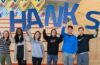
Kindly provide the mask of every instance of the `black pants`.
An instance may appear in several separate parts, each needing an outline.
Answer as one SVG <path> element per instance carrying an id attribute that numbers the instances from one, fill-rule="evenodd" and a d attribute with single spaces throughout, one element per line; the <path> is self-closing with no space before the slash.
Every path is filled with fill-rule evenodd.
<path id="1" fill-rule="evenodd" d="M 18 65 L 26 65 L 26 61 L 24 59 L 23 61 L 24 55 L 24 46 L 22 45 L 18 46 L 17 47 L 17 55 Z"/>
<path id="2" fill-rule="evenodd" d="M 24 60 L 18 59 L 18 65 L 26 65 L 26 60 Z"/>
<path id="3" fill-rule="evenodd" d="M 32 61 L 33 65 L 41 65 L 42 61 L 42 58 L 40 58 L 32 57 Z"/>

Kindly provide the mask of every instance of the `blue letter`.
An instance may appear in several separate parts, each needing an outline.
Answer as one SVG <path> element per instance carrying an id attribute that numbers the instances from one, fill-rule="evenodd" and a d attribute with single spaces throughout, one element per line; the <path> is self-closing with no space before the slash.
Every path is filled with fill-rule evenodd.
<path id="1" fill-rule="evenodd" d="M 77 23 L 75 15 L 74 16 L 76 9 L 77 11 L 77 9 L 79 5 L 80 4 L 75 4 L 72 9 L 71 12 L 68 12 L 68 3 L 65 3 L 64 8 L 64 13 L 63 22 L 66 23 L 67 23 L 68 19 L 67 21 L 68 18 L 66 17 L 71 16 L 72 21 L 74 25 L 77 25 Z"/>
<path id="2" fill-rule="evenodd" d="M 10 31 L 13 32 L 15 30 L 14 23 L 22 23 L 22 28 L 24 32 L 26 29 L 26 12 L 24 10 L 22 13 L 22 19 L 14 19 L 14 11 L 10 11 Z"/>
<path id="3" fill-rule="evenodd" d="M 61 6 L 60 5 L 59 10 L 58 19 L 56 19 L 55 9 L 53 5 L 48 5 L 46 9 L 46 11 L 45 15 L 46 13 L 45 18 L 45 26 L 48 26 L 50 16 L 50 12 L 51 13 L 53 21 L 54 26 L 56 27 L 60 27 L 62 23 L 63 11 L 63 7 Z"/>
<path id="4" fill-rule="evenodd" d="M 32 24 L 38 24 L 41 29 L 43 26 L 42 22 L 41 21 L 37 11 L 35 10 L 37 9 L 29 9 L 28 12 L 28 23 L 27 28 L 30 29 Z M 32 14 L 33 12 L 36 19 L 36 21 L 32 21 Z"/>
<path id="5" fill-rule="evenodd" d="M 91 11 L 87 13 L 86 18 L 91 21 L 95 23 L 95 25 L 93 26 L 88 26 L 87 24 L 86 28 L 89 29 L 97 29 L 99 26 L 99 21 L 92 17 L 91 16 L 91 15 L 96 14 L 96 15 L 100 15 L 100 12 L 95 11 Z"/>

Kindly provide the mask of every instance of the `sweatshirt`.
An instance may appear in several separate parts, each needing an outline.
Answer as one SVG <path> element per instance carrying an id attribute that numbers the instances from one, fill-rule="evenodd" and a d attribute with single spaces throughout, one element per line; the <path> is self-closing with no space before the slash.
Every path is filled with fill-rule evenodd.
<path id="1" fill-rule="evenodd" d="M 62 52 L 64 53 L 75 54 L 77 51 L 78 46 L 77 37 L 76 36 L 72 34 L 72 35 L 67 34 L 69 33 L 65 33 L 65 27 L 62 28 L 62 33 L 61 33 L 63 37 L 63 41 Z"/>
<path id="2" fill-rule="evenodd" d="M 32 33 L 31 35 L 30 31 L 28 31 L 28 36 L 29 34 L 30 41 L 32 45 L 32 57 L 41 58 L 43 58 L 44 54 L 44 47 L 41 41 L 35 40 L 32 38 Z"/>
<path id="3" fill-rule="evenodd" d="M 80 35 L 77 37 L 78 41 L 78 49 L 77 53 L 79 54 L 85 52 L 89 52 L 89 43 L 90 39 L 95 38 L 96 38 L 98 34 L 98 30 L 95 34 L 86 34 Z"/>
<path id="4" fill-rule="evenodd" d="M 59 47 L 59 45 L 62 41 L 62 36 L 60 34 L 60 37 L 54 36 L 56 37 L 49 36 L 47 35 L 45 30 L 43 30 L 43 38 L 46 40 L 47 44 L 47 54 L 50 55 L 58 55 Z"/>

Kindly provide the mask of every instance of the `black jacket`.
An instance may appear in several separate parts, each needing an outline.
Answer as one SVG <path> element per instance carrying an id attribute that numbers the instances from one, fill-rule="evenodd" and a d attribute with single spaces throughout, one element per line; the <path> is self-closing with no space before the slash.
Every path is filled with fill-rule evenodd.
<path id="1" fill-rule="evenodd" d="M 77 51 L 78 54 L 84 52 L 88 52 L 89 50 L 89 40 L 93 38 L 97 37 L 98 33 L 97 33 L 95 37 L 94 34 L 83 34 L 81 37 L 80 35 L 76 38 L 78 38 L 78 53 Z M 98 32 L 98 31 L 97 30 L 97 32 Z"/>
<path id="2" fill-rule="evenodd" d="M 52 55 L 58 55 L 59 47 L 59 43 L 63 42 L 62 41 L 62 36 L 60 34 L 60 37 L 55 36 L 57 37 L 47 36 L 45 29 L 44 31 L 43 29 L 43 37 L 47 42 L 48 43 L 47 46 L 47 54 Z"/>

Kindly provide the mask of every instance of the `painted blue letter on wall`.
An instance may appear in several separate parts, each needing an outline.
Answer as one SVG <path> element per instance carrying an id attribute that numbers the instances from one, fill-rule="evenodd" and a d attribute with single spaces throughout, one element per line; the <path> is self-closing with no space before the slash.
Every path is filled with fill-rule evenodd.
<path id="1" fill-rule="evenodd" d="M 22 28 L 24 32 L 26 29 L 26 12 L 24 11 L 22 11 L 22 19 L 14 19 L 14 11 L 10 11 L 10 31 L 13 32 L 14 32 L 15 28 L 14 24 L 17 23 L 22 23 Z"/>
<path id="2" fill-rule="evenodd" d="M 86 28 L 89 29 L 97 29 L 99 26 L 99 21 L 96 19 L 90 16 L 94 14 L 95 15 L 100 15 L 100 12 L 95 11 L 91 11 L 87 13 L 86 18 L 95 24 L 96 25 L 92 26 L 87 25 Z"/>

